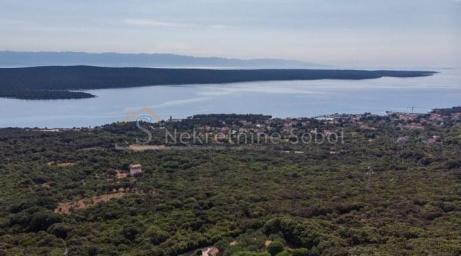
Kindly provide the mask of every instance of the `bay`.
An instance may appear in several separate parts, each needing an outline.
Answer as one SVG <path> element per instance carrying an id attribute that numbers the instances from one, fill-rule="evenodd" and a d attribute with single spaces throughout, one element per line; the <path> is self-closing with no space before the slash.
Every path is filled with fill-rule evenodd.
<path id="1" fill-rule="evenodd" d="M 126 120 L 131 112 L 137 112 L 143 109 L 150 109 L 163 119 L 174 118 L 184 118 L 196 114 L 224 113 L 253 114 L 267 114 L 276 117 L 313 117 L 325 114 L 340 113 L 360 113 L 369 112 L 382 115 L 386 111 L 427 112 L 434 108 L 461 106 L 461 69 L 444 69 L 434 76 L 414 78 L 386 78 L 367 80 L 333 80 L 260 82 L 221 84 L 166 86 L 155 86 L 121 89 L 86 90 L 98 97 L 87 99 L 63 100 L 21 100 L 0 98 L 0 127 L 31 127 L 54 128 L 91 127 Z"/>

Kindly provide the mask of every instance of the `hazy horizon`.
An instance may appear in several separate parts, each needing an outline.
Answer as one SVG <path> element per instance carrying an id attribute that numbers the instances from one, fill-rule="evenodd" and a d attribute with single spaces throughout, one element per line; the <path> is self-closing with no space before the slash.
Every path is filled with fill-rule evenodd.
<path id="1" fill-rule="evenodd" d="M 200 60 L 205 63 L 209 60 L 237 62 L 243 65 L 225 65 L 221 64 L 215 65 L 190 65 L 174 64 L 170 67 L 197 68 L 208 68 L 212 69 L 229 68 L 290 68 L 294 69 L 298 68 L 305 69 L 361 69 L 365 70 L 378 69 L 413 70 L 417 69 L 431 71 L 457 69 L 461 69 L 461 64 L 449 65 L 432 65 L 428 64 L 404 65 L 394 64 L 396 65 L 376 64 L 350 64 L 336 65 L 335 63 L 315 62 L 297 59 L 261 57 L 251 58 L 245 58 L 205 55 L 202 56 L 169 52 L 124 52 L 102 51 L 98 52 L 76 51 L 28 51 L 6 50 L 0 49 L 0 57 L 6 53 L 22 54 L 21 60 L 27 63 L 33 63 L 40 54 L 43 54 L 61 58 L 58 63 L 54 63 L 52 59 L 43 59 L 44 64 L 26 64 L 14 65 L 2 64 L 4 61 L 8 62 L 12 59 L 0 59 L 0 68 L 17 67 L 50 66 L 71 66 L 82 65 L 112 67 L 161 67 L 166 68 L 170 66 L 166 65 L 136 65 L 136 60 L 128 63 L 123 62 L 123 57 L 131 58 L 141 56 L 145 57 L 150 56 L 154 62 L 162 62 L 162 58 L 156 59 L 159 57 L 169 57 Z M 85 62 L 73 62 L 72 58 L 68 59 L 68 54 L 73 55 L 82 59 L 86 56 L 90 60 L 94 58 L 102 60 L 106 57 L 112 58 L 119 55 L 121 63 L 109 62 L 105 63 Z M 254 61 L 264 63 L 267 61 L 268 65 L 254 66 L 250 65 Z M 273 64 L 278 62 L 283 65 L 277 66 Z M 296 63 L 291 66 L 290 63 Z"/>
<path id="2" fill-rule="evenodd" d="M 0 32 L 3 36 L 0 45 L 0 50 L 13 51 L 32 51 L 83 52 L 146 53 L 175 54 L 202 57 L 215 57 L 249 59 L 272 58 L 303 61 L 328 65 L 355 67 L 459 67 L 461 51 L 459 44 L 461 37 L 461 0 L 412 0 L 403 2 L 394 0 L 384 2 L 373 0 L 344 1 L 334 0 L 326 1 L 322 0 L 233 0 L 198 0 L 193 3 L 183 0 L 158 1 L 136 0 L 136 3 L 119 0 L 108 2 L 103 0 L 70 2 L 54 0 L 40 0 L 29 2 L 14 0 L 1 0 L 0 5 Z"/>

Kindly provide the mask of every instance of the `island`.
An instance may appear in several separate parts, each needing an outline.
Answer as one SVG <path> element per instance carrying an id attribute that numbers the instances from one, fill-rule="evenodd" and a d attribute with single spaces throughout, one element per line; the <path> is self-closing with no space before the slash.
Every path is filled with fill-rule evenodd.
<path id="1" fill-rule="evenodd" d="M 430 76 L 436 73 L 431 71 L 358 70 L 294 69 L 219 70 L 209 69 L 184 69 L 162 68 L 145 68 L 123 67 L 119 68 L 109 67 L 83 66 L 42 66 L 40 67 L 8 68 L 0 68 L 0 97 L 22 99 L 71 99 L 90 98 L 95 96 L 81 90 L 123 88 L 162 85 L 211 84 L 218 84 L 244 82 L 272 81 L 316 80 L 325 79 L 352 80 L 374 79 L 386 77 L 404 78 Z"/>

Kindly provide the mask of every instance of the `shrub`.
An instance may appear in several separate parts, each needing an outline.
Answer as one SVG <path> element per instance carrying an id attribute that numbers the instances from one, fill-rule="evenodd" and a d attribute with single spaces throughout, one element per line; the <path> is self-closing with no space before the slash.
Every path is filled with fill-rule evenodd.
<path id="1" fill-rule="evenodd" d="M 50 211 L 40 211 L 33 214 L 32 215 L 28 224 L 28 225 L 27 229 L 31 231 L 36 232 L 43 230 L 45 230 L 52 225 L 56 223 L 61 222 L 61 216 L 54 213 Z"/>
<path id="2" fill-rule="evenodd" d="M 270 256 L 266 253 L 262 253 L 252 252 L 238 252 L 231 255 L 234 256 Z"/>
<path id="3" fill-rule="evenodd" d="M 134 241 L 139 234 L 140 233 L 140 229 L 138 227 L 131 225 L 130 226 L 126 226 L 122 228 L 121 234 L 127 239 L 131 241 Z"/>
<path id="4" fill-rule="evenodd" d="M 153 225 L 148 228 L 147 229 L 144 233 L 144 236 L 147 237 L 152 244 L 157 245 L 163 242 L 168 239 L 169 235 L 167 232 L 161 229 L 157 226 Z"/>
<path id="5" fill-rule="evenodd" d="M 304 222 L 298 221 L 294 219 L 288 218 L 278 218 L 267 221 L 263 228 L 263 233 L 269 234 L 280 233 L 287 242 L 295 246 L 305 247 L 310 248 L 316 245 L 318 245 L 322 237 L 323 237 L 321 227 L 317 224 L 313 222 Z"/>
<path id="6" fill-rule="evenodd" d="M 284 247 L 283 244 L 277 241 L 275 241 L 270 244 L 269 244 L 267 248 L 267 252 L 272 256 L 274 256 L 283 251 L 284 251 Z"/>
<path id="7" fill-rule="evenodd" d="M 54 224 L 48 228 L 47 232 L 59 238 L 65 239 L 72 230 L 72 228 L 70 225 L 62 223 L 58 223 Z"/>
<path id="8" fill-rule="evenodd" d="M 305 248 L 298 248 L 300 249 L 296 249 L 292 250 L 292 256 L 309 256 L 309 250 Z"/>

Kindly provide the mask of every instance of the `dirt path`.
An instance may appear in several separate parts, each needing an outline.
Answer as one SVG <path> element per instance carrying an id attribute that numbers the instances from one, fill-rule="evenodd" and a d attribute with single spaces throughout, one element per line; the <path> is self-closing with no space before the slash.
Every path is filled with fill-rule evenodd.
<path id="1" fill-rule="evenodd" d="M 58 206 L 56 207 L 54 211 L 55 213 L 64 214 L 71 214 L 72 211 L 76 211 L 92 207 L 98 204 L 109 202 L 110 200 L 115 199 L 121 198 L 127 194 L 129 194 L 126 192 L 117 192 L 115 193 L 111 193 L 95 196 L 94 197 L 81 199 L 77 201 L 71 202 L 64 202 L 58 203 Z"/>
<path id="2" fill-rule="evenodd" d="M 140 152 L 152 150 L 164 150 L 168 148 L 164 145 L 146 145 L 132 144 L 134 145 L 130 145 L 129 148 L 130 150 L 136 152 Z"/>

